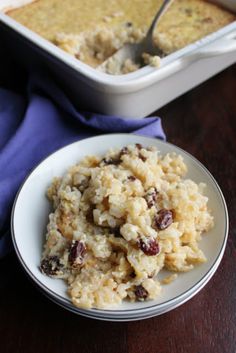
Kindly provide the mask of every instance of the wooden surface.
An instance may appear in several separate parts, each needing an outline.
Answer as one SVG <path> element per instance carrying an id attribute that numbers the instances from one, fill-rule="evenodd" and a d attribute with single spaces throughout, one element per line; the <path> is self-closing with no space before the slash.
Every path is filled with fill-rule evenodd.
<path id="1" fill-rule="evenodd" d="M 81 353 L 121 353 L 231 353 L 236 352 L 236 199 L 235 195 L 236 181 L 236 65 L 215 77 L 161 109 L 157 114 L 163 118 L 163 126 L 169 141 L 185 149 L 199 159 L 210 171 L 215 177 L 221 187 L 227 201 L 230 217 L 230 230 L 228 243 L 224 257 L 215 275 L 203 290 L 187 303 L 169 313 L 148 320 L 126 323 L 111 323 L 86 319 L 66 311 L 44 297 L 32 284 L 27 278 L 20 266 L 14 253 L 0 262 L 0 353 L 56 352 Z"/>

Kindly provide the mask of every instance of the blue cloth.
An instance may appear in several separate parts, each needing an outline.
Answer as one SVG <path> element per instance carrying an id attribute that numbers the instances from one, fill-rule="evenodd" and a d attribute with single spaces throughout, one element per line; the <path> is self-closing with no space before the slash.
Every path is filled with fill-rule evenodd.
<path id="1" fill-rule="evenodd" d="M 10 251 L 11 245 L 9 232 L 10 214 L 13 202 L 18 189 L 23 180 L 33 167 L 48 155 L 61 147 L 78 140 L 95 135 L 113 132 L 127 132 L 132 133 L 165 139 L 165 135 L 162 129 L 160 117 L 150 117 L 142 120 L 126 119 L 115 116 L 108 116 L 86 112 L 78 112 L 62 91 L 51 81 L 44 77 L 35 75 L 30 78 L 26 96 L 17 94 L 8 89 L 0 88 L 0 235 L 0 258 Z"/>

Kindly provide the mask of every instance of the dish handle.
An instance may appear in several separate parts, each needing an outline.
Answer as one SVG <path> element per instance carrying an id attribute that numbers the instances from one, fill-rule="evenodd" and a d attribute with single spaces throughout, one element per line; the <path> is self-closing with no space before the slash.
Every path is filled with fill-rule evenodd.
<path id="1" fill-rule="evenodd" d="M 181 63 L 183 67 L 188 65 L 197 60 L 202 59 L 214 57 L 234 52 L 234 50 L 236 55 L 236 35 L 234 32 L 234 35 L 232 35 L 216 41 L 214 43 L 207 45 L 207 47 L 201 49 L 194 53 L 192 53 L 181 58 Z"/>
<path id="2" fill-rule="evenodd" d="M 203 59 L 207 59 L 221 56 L 225 54 L 231 54 L 235 52 L 235 63 L 236 61 L 236 31 L 228 35 L 213 42 L 212 43 L 206 42 L 206 38 L 194 44 L 195 50 L 188 54 L 182 56 L 178 59 L 173 61 L 157 70 L 158 76 L 159 81 L 171 76 L 173 74 L 185 69 L 192 64 L 198 61 Z M 156 82 L 156 76 L 153 75 L 153 80 L 148 80 L 149 85 Z M 201 41 L 205 45 L 201 48 L 196 48 Z"/>

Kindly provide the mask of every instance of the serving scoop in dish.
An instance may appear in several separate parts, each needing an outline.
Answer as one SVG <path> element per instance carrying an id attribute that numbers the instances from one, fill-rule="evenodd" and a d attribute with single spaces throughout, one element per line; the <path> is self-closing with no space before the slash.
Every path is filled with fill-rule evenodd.
<path id="1" fill-rule="evenodd" d="M 99 71 L 106 72 L 108 66 L 111 61 L 115 63 L 119 71 L 121 71 L 123 65 L 128 58 L 135 64 L 141 67 L 145 65 L 145 62 L 143 54 L 148 53 L 146 54 L 152 55 L 163 56 L 162 51 L 158 47 L 153 44 L 153 34 L 157 24 L 170 5 L 174 0 L 164 0 L 161 6 L 158 10 L 148 30 L 146 35 L 142 41 L 137 43 L 127 43 L 106 60 L 97 68 Z"/>

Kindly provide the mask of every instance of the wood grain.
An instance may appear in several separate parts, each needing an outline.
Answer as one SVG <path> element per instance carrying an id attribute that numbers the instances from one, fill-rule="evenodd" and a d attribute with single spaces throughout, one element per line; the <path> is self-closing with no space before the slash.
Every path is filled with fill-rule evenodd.
<path id="1" fill-rule="evenodd" d="M 236 353 L 236 192 L 236 155 L 235 151 L 236 131 L 236 65 L 220 74 L 161 109 L 156 114 L 162 117 L 163 126 L 169 141 L 185 149 L 201 161 L 211 172 L 215 177 L 222 189 L 226 199 L 230 216 L 230 227 L 229 238 L 224 257 L 215 275 L 203 290 L 187 303 L 169 313 L 148 320 L 126 323 L 109 323 L 82 318 L 64 310 L 44 297 L 27 278 L 13 253 L 0 262 L 0 350 L 4 353 L 52 352 L 107 353 L 189 353 Z"/>

